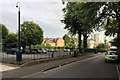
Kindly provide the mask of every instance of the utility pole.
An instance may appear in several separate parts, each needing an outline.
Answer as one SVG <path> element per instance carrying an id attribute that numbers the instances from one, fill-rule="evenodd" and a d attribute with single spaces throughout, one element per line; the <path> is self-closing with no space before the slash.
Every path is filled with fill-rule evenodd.
<path id="1" fill-rule="evenodd" d="M 16 8 L 18 8 L 18 52 L 16 54 L 16 61 L 21 61 L 22 59 L 21 44 L 21 40 L 19 39 L 21 39 L 20 34 L 20 4 L 21 3 L 17 2 Z"/>

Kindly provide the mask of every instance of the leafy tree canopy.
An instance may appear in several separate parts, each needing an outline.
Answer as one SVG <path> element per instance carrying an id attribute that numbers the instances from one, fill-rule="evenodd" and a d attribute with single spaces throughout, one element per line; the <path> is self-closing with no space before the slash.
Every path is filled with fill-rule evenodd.
<path id="1" fill-rule="evenodd" d="M 98 12 L 96 21 L 97 23 L 98 28 L 100 26 L 101 28 L 101 26 L 107 31 L 105 33 L 108 37 L 108 35 L 112 36 L 116 35 L 117 32 L 117 34 L 120 33 L 119 26 L 120 28 L 120 2 L 108 2 L 104 3 L 102 6 L 101 4 L 101 8 L 97 11 L 97 14 Z"/>
<path id="2" fill-rule="evenodd" d="M 41 44 L 43 41 L 43 31 L 41 27 L 37 24 L 32 21 L 25 21 L 21 26 L 21 44 L 23 47 L 27 46 L 31 47 L 31 45 Z"/>
<path id="3" fill-rule="evenodd" d="M 17 48 L 17 35 L 16 34 L 11 32 L 11 34 L 10 32 L 5 40 L 4 38 L 3 44 L 3 48 Z"/>
<path id="4" fill-rule="evenodd" d="M 69 42 L 70 44 L 70 38 L 66 33 L 63 37 L 63 38 L 65 42 L 65 47 Z"/>
<path id="5" fill-rule="evenodd" d="M 66 7 L 63 9 L 64 15 L 64 20 L 61 21 L 65 24 L 65 27 L 64 28 L 68 30 L 70 34 L 71 33 L 73 35 L 78 34 L 79 38 L 78 36 L 79 40 L 78 47 L 81 47 L 81 35 L 85 36 L 84 37 L 84 47 L 87 47 L 87 42 L 88 34 L 90 34 L 93 30 L 95 26 L 94 27 L 95 21 L 95 17 L 97 14 L 97 10 L 100 8 L 98 4 L 99 4 L 101 3 L 90 2 L 92 3 L 88 2 L 89 3 L 81 2 L 68 2 Z"/>
<path id="6" fill-rule="evenodd" d="M 7 36 L 9 32 L 7 28 L 4 24 L 0 24 L 0 34 L 3 34 L 1 35 L 3 40 L 4 39 L 7 37 Z"/>
<path id="7" fill-rule="evenodd" d="M 100 43 L 102 44 L 99 44 L 96 48 L 100 51 L 105 51 L 109 48 L 108 47 L 106 44 Z"/>

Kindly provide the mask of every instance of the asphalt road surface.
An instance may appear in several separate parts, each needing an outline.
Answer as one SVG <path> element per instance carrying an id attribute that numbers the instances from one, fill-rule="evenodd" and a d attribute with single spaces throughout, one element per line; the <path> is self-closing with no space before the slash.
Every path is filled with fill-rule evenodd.
<path id="1" fill-rule="evenodd" d="M 80 61 L 70 64 L 56 68 L 45 72 L 40 72 L 28 75 L 27 75 L 21 78 L 118 78 L 117 70 L 116 68 L 116 64 L 114 63 L 105 63 L 104 60 L 104 55 L 99 55 L 101 56 L 98 56 L 91 58 Z"/>

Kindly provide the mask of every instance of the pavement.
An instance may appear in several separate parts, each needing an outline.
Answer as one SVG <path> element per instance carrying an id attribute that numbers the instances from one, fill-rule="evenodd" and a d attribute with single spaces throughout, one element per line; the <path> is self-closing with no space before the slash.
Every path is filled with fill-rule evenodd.
<path id="1" fill-rule="evenodd" d="M 0 63 L 0 72 L 11 70 L 19 68 L 19 67 L 8 64 L 6 64 Z"/>
<path id="2" fill-rule="evenodd" d="M 88 58 L 95 56 L 97 55 L 92 54 L 88 54 L 86 55 L 82 55 L 78 57 L 74 57 L 62 59 L 52 61 L 46 62 L 43 63 L 30 66 L 17 68 L 12 70 L 4 71 L 2 73 L 2 77 L 5 78 L 19 78 L 24 76 L 27 75 L 42 71 L 43 72 L 54 68 L 68 64 L 74 62 L 82 60 Z"/>

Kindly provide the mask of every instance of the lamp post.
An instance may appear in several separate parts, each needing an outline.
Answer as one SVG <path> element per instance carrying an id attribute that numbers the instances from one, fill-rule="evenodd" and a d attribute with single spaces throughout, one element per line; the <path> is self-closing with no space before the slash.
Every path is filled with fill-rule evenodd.
<path id="1" fill-rule="evenodd" d="M 22 53 L 20 52 L 21 48 L 20 33 L 20 3 L 18 2 L 17 1 L 16 8 L 18 8 L 18 52 L 16 54 L 16 61 L 21 61 L 22 59 Z"/>

